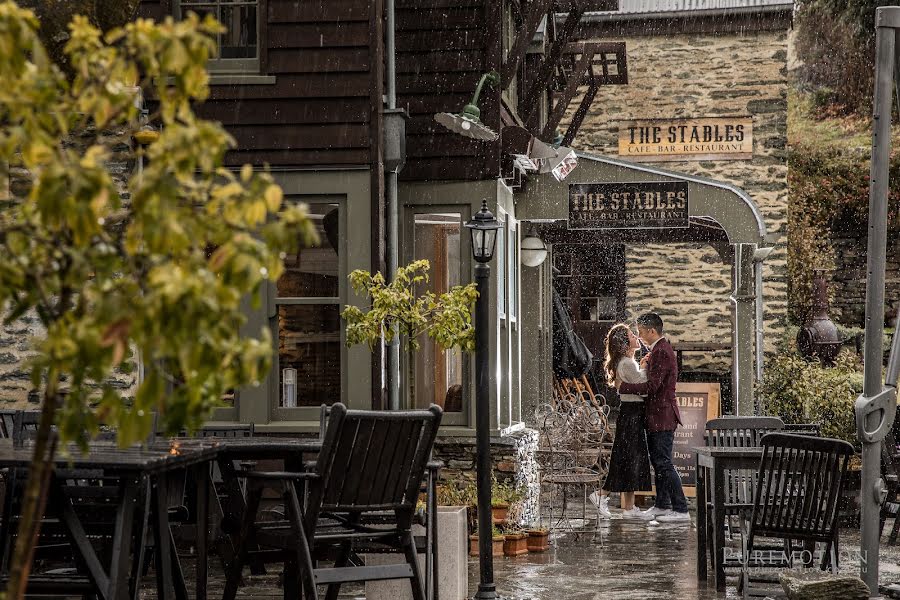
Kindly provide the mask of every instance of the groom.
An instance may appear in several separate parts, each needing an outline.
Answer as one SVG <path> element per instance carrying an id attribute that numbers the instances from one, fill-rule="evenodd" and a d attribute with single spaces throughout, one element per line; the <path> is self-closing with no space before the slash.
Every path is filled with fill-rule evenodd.
<path id="1" fill-rule="evenodd" d="M 637 319 L 638 334 L 641 340 L 650 347 L 650 352 L 642 361 L 642 367 L 647 370 L 647 382 L 636 384 L 622 383 L 619 389 L 620 394 L 636 394 L 646 396 L 645 410 L 648 446 L 651 463 L 655 473 L 656 495 L 655 506 L 642 513 L 645 519 L 661 522 L 679 522 L 690 523 L 687 504 L 683 491 L 680 478 L 672 462 L 674 435 L 677 426 L 682 424 L 675 396 L 675 388 L 678 375 L 676 358 L 670 343 L 663 336 L 663 321 L 656 313 L 646 313 Z"/>

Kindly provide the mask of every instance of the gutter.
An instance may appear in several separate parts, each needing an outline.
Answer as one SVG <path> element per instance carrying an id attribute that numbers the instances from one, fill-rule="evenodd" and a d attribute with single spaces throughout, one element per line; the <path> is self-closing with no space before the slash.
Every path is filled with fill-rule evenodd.
<path id="1" fill-rule="evenodd" d="M 785 4 L 724 8 L 690 10 L 624 13 L 602 12 L 587 13 L 581 17 L 581 24 L 625 21 L 689 19 L 695 18 L 777 14 L 782 13 L 793 13 L 794 3 L 783 3 Z M 556 13 L 555 18 L 557 22 L 563 21 L 567 13 Z"/>

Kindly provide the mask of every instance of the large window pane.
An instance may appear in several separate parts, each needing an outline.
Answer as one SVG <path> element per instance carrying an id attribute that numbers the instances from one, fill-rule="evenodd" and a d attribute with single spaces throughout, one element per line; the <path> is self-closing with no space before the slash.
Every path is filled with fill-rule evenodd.
<path id="1" fill-rule="evenodd" d="M 340 400 L 340 356 L 341 352 L 340 335 L 340 306 L 332 304 L 311 304 L 307 305 L 280 305 L 278 309 L 279 397 L 279 406 L 284 407 L 318 406 L 324 403 L 329 404 Z"/>
<path id="2" fill-rule="evenodd" d="M 414 255 L 416 260 L 427 259 L 431 266 L 427 289 L 436 294 L 440 294 L 461 283 L 460 270 L 460 247 L 461 213 L 429 213 L 415 215 L 414 232 Z M 424 334 L 420 340 L 421 348 L 415 355 L 415 407 L 426 407 L 432 403 L 442 406 L 446 412 L 459 412 L 463 411 L 462 368 L 462 353 L 458 350 L 444 350 Z"/>
<path id="3" fill-rule="evenodd" d="M 519 268 L 517 227 L 511 224 L 508 245 L 508 251 L 507 255 L 509 262 L 509 311 L 511 319 L 516 319 L 518 315 L 518 274 Z"/>
<path id="4" fill-rule="evenodd" d="M 298 253 L 290 254 L 285 258 L 285 272 L 277 283 L 278 296 L 282 298 L 291 297 L 324 297 L 335 298 L 339 296 L 339 245 L 338 241 L 339 213 L 338 204 L 309 204 L 309 211 L 319 236 L 319 244 L 300 249 Z"/>
<path id="5" fill-rule="evenodd" d="M 506 313 L 506 291 L 507 287 L 506 276 L 506 246 L 505 223 L 500 228 L 497 233 L 495 260 L 497 267 L 498 310 L 500 315 L 505 317 Z"/>

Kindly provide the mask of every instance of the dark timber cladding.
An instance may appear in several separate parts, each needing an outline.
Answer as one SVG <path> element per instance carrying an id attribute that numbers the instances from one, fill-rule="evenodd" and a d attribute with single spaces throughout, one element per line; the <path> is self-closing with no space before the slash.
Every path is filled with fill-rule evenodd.
<path id="1" fill-rule="evenodd" d="M 370 42 L 370 8 L 373 3 L 367 0 L 259 0 L 261 19 L 260 33 L 261 55 L 260 75 L 275 76 L 275 84 L 212 85 L 209 100 L 197 110 L 204 117 L 221 121 L 236 140 L 238 148 L 227 156 L 228 165 L 269 163 L 274 166 L 367 165 L 371 164 L 369 125 L 372 84 Z M 158 19 L 172 12 L 173 0 L 143 0 L 141 15 Z"/>
<path id="2" fill-rule="evenodd" d="M 398 107 L 406 108 L 410 115 L 407 130 L 407 162 L 399 177 L 408 180 L 488 179 L 499 177 L 500 143 L 489 143 L 468 139 L 448 131 L 434 121 L 434 114 L 440 112 L 458 112 L 470 101 L 481 74 L 492 69 L 499 70 L 500 12 L 493 7 L 501 3 L 488 0 L 396 0 L 397 36 L 396 40 Z M 496 132 L 500 127 L 499 91 L 485 87 L 480 102 L 482 120 Z"/>

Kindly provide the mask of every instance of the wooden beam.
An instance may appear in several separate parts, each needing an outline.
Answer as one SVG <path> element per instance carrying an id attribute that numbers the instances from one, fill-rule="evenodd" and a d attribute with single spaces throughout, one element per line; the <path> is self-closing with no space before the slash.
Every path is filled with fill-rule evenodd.
<path id="1" fill-rule="evenodd" d="M 582 14 L 581 10 L 574 1 L 565 21 L 559 29 L 555 40 L 539 68 L 538 72 L 529 89 L 523 108 L 523 120 L 532 128 L 537 117 L 537 112 L 538 101 L 549 83 L 555 68 L 568 44 L 569 40 L 574 34 L 578 27 Z"/>
<path id="2" fill-rule="evenodd" d="M 594 54 L 586 51 L 584 51 L 576 63 L 574 70 L 569 76 L 566 87 L 562 94 L 553 107 L 543 130 L 542 138 L 546 140 L 552 139 L 554 131 L 562 119 L 569 104 L 576 95 L 584 73 L 590 69 Z"/>
<path id="3" fill-rule="evenodd" d="M 503 64 L 501 72 L 501 90 L 506 90 L 513 79 L 520 63 L 533 39 L 543 17 L 547 15 L 553 0 L 531 0 L 528 6 L 528 12 L 523 27 L 519 32 Z"/>
<path id="4" fill-rule="evenodd" d="M 573 141 L 578 132 L 600 86 L 594 81 L 587 91 L 574 115 L 570 124 L 565 134 L 561 145 L 567 147 L 571 147 Z"/>

